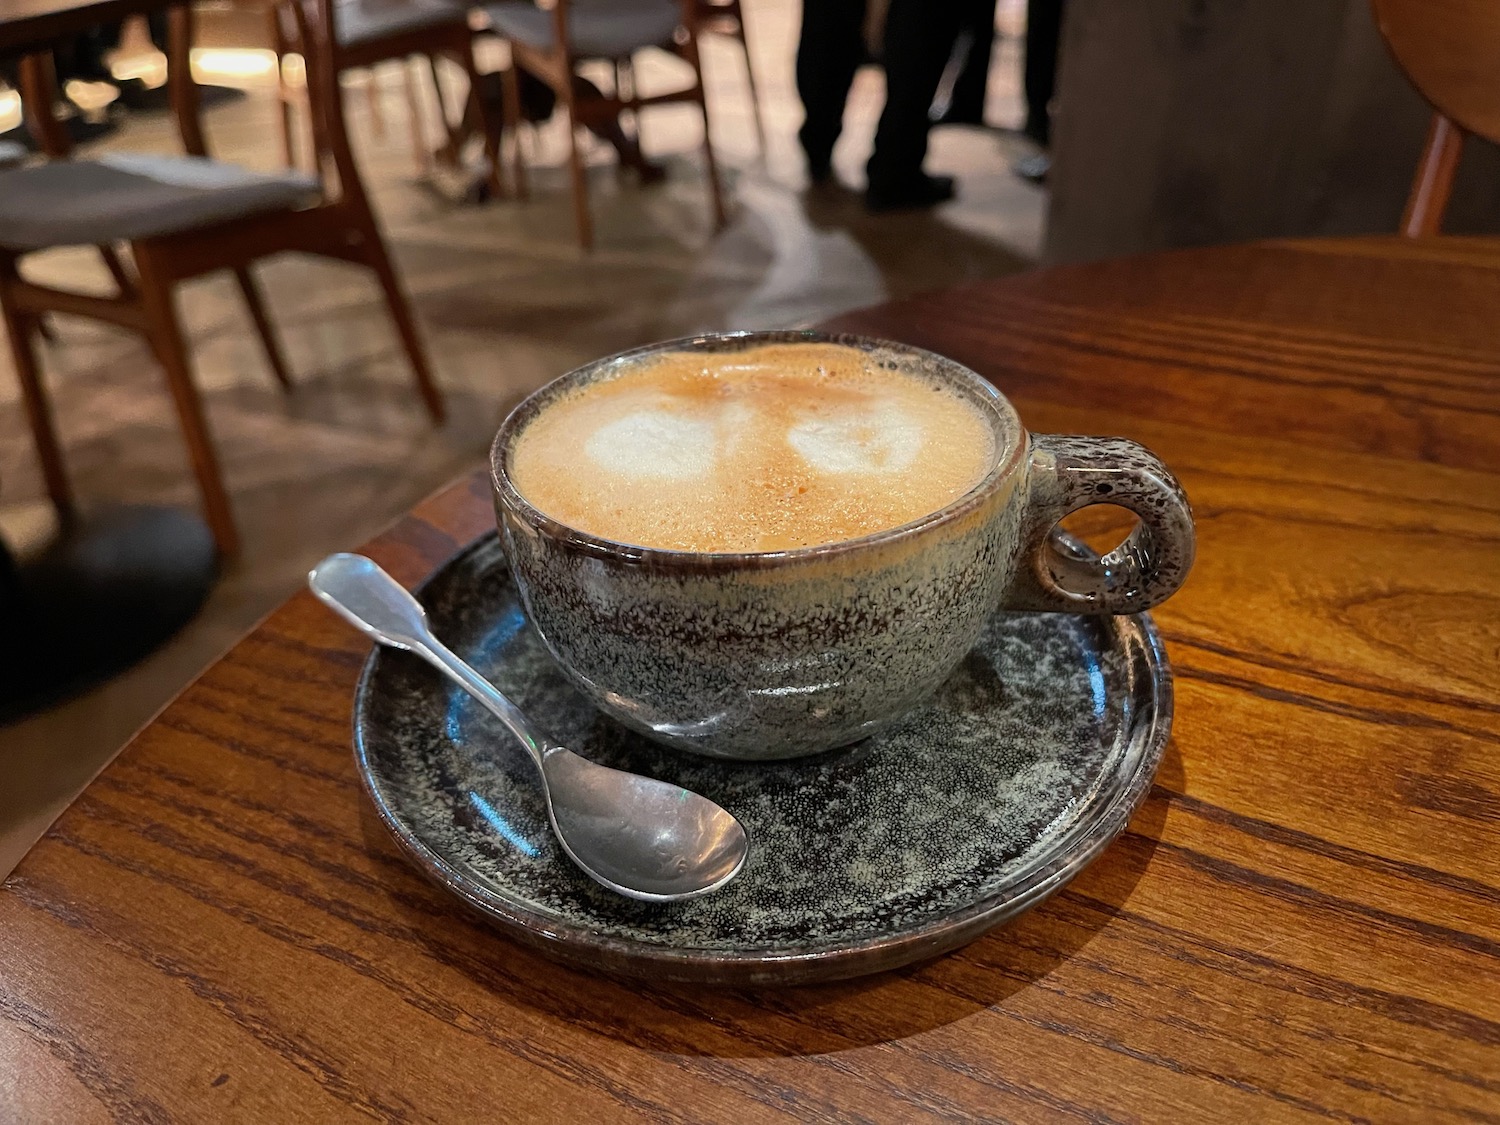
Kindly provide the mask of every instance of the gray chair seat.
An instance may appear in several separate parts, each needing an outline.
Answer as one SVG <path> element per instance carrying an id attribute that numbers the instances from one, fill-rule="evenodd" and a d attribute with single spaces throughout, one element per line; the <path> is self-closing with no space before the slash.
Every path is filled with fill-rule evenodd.
<path id="1" fill-rule="evenodd" d="M 450 24 L 467 26 L 468 12 L 463 5 L 445 0 L 340 0 L 334 11 L 335 32 L 339 45 L 346 48 L 357 48 L 409 32 Z"/>
<path id="2" fill-rule="evenodd" d="M 316 179 L 293 171 L 264 174 L 204 158 L 111 153 L 93 160 L 59 161 L 0 172 L 0 246 L 23 251 L 70 245 L 87 245 L 147 238 L 207 227 L 235 219 L 316 202 L 321 190 Z"/>
<path id="3" fill-rule="evenodd" d="M 569 9 L 569 35 L 575 54 L 579 57 L 613 59 L 626 57 L 641 49 L 669 44 L 681 22 L 681 7 L 673 0 L 595 0 L 591 3 L 574 0 Z M 489 5 L 484 9 L 496 34 L 542 50 L 554 45 L 554 14 L 524 0 L 509 0 L 504 3 Z"/>

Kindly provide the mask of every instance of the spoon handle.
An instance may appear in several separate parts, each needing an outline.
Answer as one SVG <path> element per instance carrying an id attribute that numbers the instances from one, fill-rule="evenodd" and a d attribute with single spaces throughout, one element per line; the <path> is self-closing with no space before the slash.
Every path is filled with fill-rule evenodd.
<path id="1" fill-rule="evenodd" d="M 491 711 L 522 744 L 540 768 L 547 744 L 535 734 L 519 708 L 432 634 L 425 610 L 415 598 L 369 557 L 342 552 L 325 558 L 309 574 L 309 587 L 319 599 L 380 644 L 413 652 L 450 678 Z"/>
<path id="2" fill-rule="evenodd" d="M 431 637 L 421 648 L 413 650 L 463 688 L 501 721 L 525 748 L 540 769 L 548 744 L 540 739 L 529 726 L 520 710 L 504 695 L 470 666 L 435 638 Z"/>

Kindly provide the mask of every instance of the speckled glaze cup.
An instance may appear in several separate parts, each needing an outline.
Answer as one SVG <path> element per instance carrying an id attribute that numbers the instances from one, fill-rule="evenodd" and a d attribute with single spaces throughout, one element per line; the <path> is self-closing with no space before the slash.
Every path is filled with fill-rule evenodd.
<path id="1" fill-rule="evenodd" d="M 815 753 L 857 741 L 899 716 L 940 685 L 975 643 L 986 620 L 998 609 L 1116 615 L 1144 610 L 1173 594 L 1189 571 L 1195 548 L 1189 503 L 1172 474 L 1144 447 L 1124 439 L 1028 434 L 1008 401 L 976 374 L 943 356 L 884 341 L 797 331 L 704 336 L 661 343 L 598 361 L 563 376 L 526 399 L 504 422 L 491 451 L 496 516 L 510 566 L 528 614 L 560 666 L 604 713 L 659 742 L 711 757 L 747 760 L 780 759 Z M 708 553 L 652 549 L 603 540 L 557 522 L 533 507 L 511 482 L 513 444 L 526 425 L 559 397 L 663 352 L 732 353 L 769 343 L 827 341 L 864 350 L 872 361 L 948 384 L 991 421 L 996 439 L 994 464 L 981 481 L 957 501 L 914 522 L 859 539 L 776 552 Z M 1100 560 L 1083 560 L 1054 546 L 1050 532 L 1063 516 L 1093 503 L 1114 503 L 1137 513 L 1141 522 L 1121 546 Z"/>

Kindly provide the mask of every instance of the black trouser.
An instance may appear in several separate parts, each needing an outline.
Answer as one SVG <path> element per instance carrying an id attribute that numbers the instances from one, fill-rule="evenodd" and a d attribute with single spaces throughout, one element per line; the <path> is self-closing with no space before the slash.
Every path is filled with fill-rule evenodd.
<path id="1" fill-rule="evenodd" d="M 975 0 L 964 5 L 968 12 L 964 18 L 962 31 L 970 34 L 969 46 L 954 85 L 946 117 L 951 121 L 979 124 L 983 122 L 987 90 L 987 83 L 995 37 L 995 20 L 997 0 Z"/>
<path id="2" fill-rule="evenodd" d="M 826 166 L 841 130 L 846 101 L 856 71 L 866 58 L 863 30 L 866 8 L 866 0 L 803 0 L 802 24 L 796 62 L 797 88 L 805 110 L 805 120 L 798 136 L 812 166 Z"/>
<path id="3" fill-rule="evenodd" d="M 1051 123 L 1050 104 L 1054 95 L 1061 34 L 1064 15 L 1064 0 L 1028 0 L 1024 72 L 1024 84 L 1027 106 L 1025 133 L 1043 147 L 1049 146 Z"/>
<path id="4" fill-rule="evenodd" d="M 886 104 L 877 129 L 874 152 L 867 167 L 867 178 L 872 186 L 897 189 L 920 178 L 927 147 L 931 104 L 965 18 L 967 5 L 946 0 L 891 0 L 886 22 L 883 54 L 887 78 Z"/>

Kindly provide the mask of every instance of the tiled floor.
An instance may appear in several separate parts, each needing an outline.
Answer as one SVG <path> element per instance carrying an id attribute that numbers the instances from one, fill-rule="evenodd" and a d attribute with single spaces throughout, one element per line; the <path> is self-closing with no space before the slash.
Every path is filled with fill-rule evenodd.
<path id="1" fill-rule="evenodd" d="M 928 167 L 959 175 L 961 199 L 930 214 L 866 216 L 852 191 L 807 192 L 794 135 L 801 116 L 792 80 L 798 6 L 793 0 L 748 0 L 770 149 L 762 159 L 756 148 L 738 48 L 717 40 L 704 46 L 717 150 L 726 169 L 733 214 L 727 230 L 712 232 L 698 156 L 700 130 L 690 107 L 663 107 L 645 118 L 644 146 L 671 167 L 667 183 L 646 190 L 618 179 L 602 150 L 592 177 L 598 248 L 586 257 L 575 248 L 564 168 L 565 136 L 554 121 L 535 137 L 531 201 L 471 207 L 454 203 L 416 178 L 400 81 L 383 81 L 385 138 L 375 138 L 364 97 L 348 98 L 367 181 L 409 287 L 450 405 L 450 421 L 439 430 L 426 423 L 371 281 L 359 271 L 307 260 L 279 259 L 260 268 L 299 386 L 287 398 L 267 372 L 233 288 L 217 278 L 194 284 L 182 295 L 199 377 L 246 543 L 199 618 L 171 643 L 130 672 L 84 697 L 0 732 L 0 875 L 6 871 L 128 736 L 221 651 L 298 586 L 310 564 L 331 550 L 354 547 L 426 494 L 476 464 L 506 409 L 526 392 L 587 358 L 696 330 L 808 324 L 844 309 L 947 283 L 1024 269 L 1039 249 L 1045 196 L 1007 173 L 1024 143 L 973 128 L 938 130 Z M 161 378 L 142 343 L 102 326 L 65 320 L 45 357 L 76 490 L 89 507 L 129 501 L 195 505 L 196 495 Z M 0 524 L 21 540 L 46 523 L 42 492 L 12 374 L 0 359 Z M 208 114 L 209 133 L 219 155 L 262 167 L 277 161 L 273 100 L 259 87 Z M 844 182 L 857 188 L 882 98 L 881 74 L 867 69 L 856 84 L 835 166 Z M 995 55 L 989 121 L 1008 125 L 1020 119 L 1018 44 L 1009 37 Z M 165 118 L 140 118 L 110 141 L 112 147 L 172 151 L 174 134 Z M 98 275 L 91 253 L 66 251 L 39 261 L 37 274 L 74 284 Z M 640 76 L 646 89 L 680 64 L 666 58 Z M 1018 24 L 1020 4 L 1004 0 L 1002 26 Z"/>

